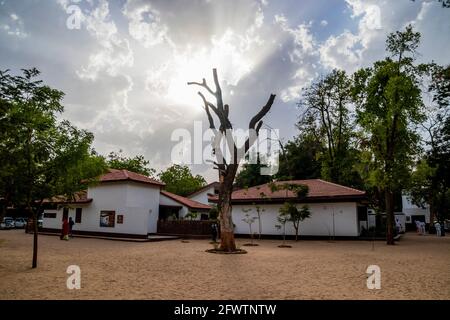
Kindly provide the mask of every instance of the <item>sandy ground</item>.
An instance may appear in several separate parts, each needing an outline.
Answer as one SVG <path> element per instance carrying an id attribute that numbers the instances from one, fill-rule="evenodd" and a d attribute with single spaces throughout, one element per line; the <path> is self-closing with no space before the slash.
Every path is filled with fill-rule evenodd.
<path id="1" fill-rule="evenodd" d="M 364 241 L 308 241 L 290 242 L 293 248 L 277 248 L 281 241 L 269 240 L 260 241 L 259 247 L 244 247 L 249 253 L 242 255 L 224 255 L 205 253 L 206 249 L 213 248 L 206 240 L 191 240 L 187 244 L 178 240 L 140 243 L 82 238 L 75 238 L 67 242 L 53 236 L 39 236 L 39 264 L 37 269 L 31 269 L 32 237 L 21 230 L 0 231 L 0 299 L 450 299 L 450 237 L 440 238 L 429 235 L 406 234 L 397 246 L 387 246 L 382 242 L 376 242 Z M 366 267 L 376 264 L 381 268 L 381 290 L 368 290 L 366 284 Z M 70 290 L 66 288 L 67 267 L 74 264 L 81 267 L 81 290 Z M 238 244 L 246 243 L 246 239 L 238 239 Z"/>

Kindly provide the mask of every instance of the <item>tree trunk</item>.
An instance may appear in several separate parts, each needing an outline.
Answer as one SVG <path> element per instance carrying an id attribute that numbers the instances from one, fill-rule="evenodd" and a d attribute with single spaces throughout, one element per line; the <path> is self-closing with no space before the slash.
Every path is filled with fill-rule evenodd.
<path id="1" fill-rule="evenodd" d="M 437 216 L 434 203 L 432 199 L 431 198 L 428 202 L 429 206 L 430 218 L 429 232 L 430 234 L 434 234 L 436 231 L 434 227 L 434 223 L 433 223 L 436 219 Z"/>
<path id="2" fill-rule="evenodd" d="M 386 225 L 387 223 L 386 230 L 386 236 L 387 244 L 390 245 L 394 245 L 394 217 L 395 219 L 394 212 L 394 196 L 392 191 L 388 188 L 386 188 L 385 193 L 386 216 L 387 218 Z"/>
<path id="3" fill-rule="evenodd" d="M 261 240 L 262 227 L 261 216 L 259 208 L 257 212 L 258 218 L 258 223 L 259 231 L 258 240 Z"/>
<path id="4" fill-rule="evenodd" d="M 34 226 L 33 224 L 34 229 L 33 242 L 33 253 L 32 268 L 37 268 L 37 264 L 38 244 L 38 214 L 37 212 L 33 212 L 33 220 Z"/>
<path id="5" fill-rule="evenodd" d="M 6 215 L 7 205 L 5 200 L 5 203 L 1 203 L 0 219 L 0 222 L 4 220 L 3 219 Z"/>
<path id="6" fill-rule="evenodd" d="M 231 200 L 232 190 L 232 186 L 234 179 L 235 174 L 232 174 L 232 169 L 225 174 L 220 174 L 219 178 L 221 183 L 219 189 L 219 196 L 218 203 L 219 217 L 221 232 L 221 236 L 220 249 L 226 251 L 231 252 L 236 251 L 236 248 L 234 236 L 234 227 L 232 219 L 232 209 Z"/>

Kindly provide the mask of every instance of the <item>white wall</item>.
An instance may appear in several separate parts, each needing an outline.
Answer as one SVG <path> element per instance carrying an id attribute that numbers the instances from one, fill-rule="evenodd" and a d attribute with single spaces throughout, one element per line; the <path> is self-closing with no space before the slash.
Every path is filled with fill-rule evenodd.
<path id="1" fill-rule="evenodd" d="M 147 215 L 148 222 L 147 223 L 148 229 L 148 233 L 157 233 L 157 223 L 159 212 L 160 190 L 159 186 L 154 186 L 137 183 L 131 183 L 127 185 L 127 193 L 126 204 L 128 208 L 135 212 L 144 212 L 144 215 Z"/>
<path id="2" fill-rule="evenodd" d="M 333 211 L 334 213 L 334 236 L 359 236 L 357 217 L 357 207 L 355 202 L 347 203 L 314 203 L 308 204 L 312 216 L 300 223 L 299 235 L 322 236 L 333 236 Z M 277 217 L 279 213 L 280 204 L 269 204 L 265 205 L 259 205 L 266 210 L 261 213 L 262 227 L 262 234 L 275 235 L 282 235 L 282 230 L 278 230 L 274 225 L 278 224 Z M 235 233 L 242 234 L 249 234 L 249 229 L 248 224 L 242 221 L 247 212 L 251 216 L 258 216 L 254 205 L 233 205 L 232 213 L 233 217 L 233 221 L 236 226 Z M 286 234 L 291 235 L 295 235 L 295 230 L 290 222 L 286 224 Z M 258 221 L 256 220 L 252 227 L 253 233 L 258 232 Z M 251 211 L 245 212 L 241 209 L 252 209 Z"/>
<path id="3" fill-rule="evenodd" d="M 425 208 L 421 208 L 413 204 L 407 195 L 402 195 L 402 212 L 406 214 L 405 215 L 409 216 L 418 215 L 424 215 L 425 217 L 425 221 L 426 223 L 430 223 L 430 212 L 428 204 L 427 206 L 426 204 Z"/>
<path id="4" fill-rule="evenodd" d="M 191 197 L 187 197 L 189 198 L 196 201 L 204 204 L 209 205 L 208 198 L 207 194 L 210 193 L 210 194 L 214 194 L 214 186 L 210 186 L 210 187 L 197 194 L 196 194 Z"/>
<path id="5" fill-rule="evenodd" d="M 74 230 L 78 230 L 95 232 L 124 233 L 143 235 L 156 232 L 159 209 L 159 202 L 160 188 L 157 186 L 132 182 L 117 182 L 113 183 L 105 183 L 97 185 L 88 189 L 88 198 L 94 199 L 91 203 L 83 205 L 71 205 L 72 209 L 69 210 L 69 214 L 75 221 L 75 208 L 79 207 L 83 208 L 82 215 L 82 222 L 74 224 Z M 110 210 L 115 211 L 115 222 L 114 227 L 100 227 L 100 210 Z M 57 211 L 57 218 L 43 218 L 43 228 L 61 228 L 61 222 L 63 211 L 63 207 Z M 124 215 L 123 224 L 117 224 L 117 215 Z M 45 210 L 45 212 L 55 212 L 55 210 Z"/>

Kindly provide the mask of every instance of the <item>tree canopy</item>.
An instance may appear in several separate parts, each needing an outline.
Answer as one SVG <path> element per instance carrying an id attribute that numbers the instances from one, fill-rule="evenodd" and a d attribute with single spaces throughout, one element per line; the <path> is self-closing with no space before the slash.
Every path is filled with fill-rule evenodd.
<path id="1" fill-rule="evenodd" d="M 183 196 L 187 196 L 189 194 L 194 192 L 200 188 L 206 185 L 206 180 L 200 175 L 193 175 L 190 170 L 188 166 L 184 166 L 175 164 L 160 173 L 158 176 L 162 182 L 166 183 L 165 190 L 166 190 L 175 194 Z"/>
<path id="2" fill-rule="evenodd" d="M 149 167 L 149 161 L 145 159 L 143 155 L 137 155 L 133 157 L 127 157 L 122 154 L 122 150 L 119 150 L 119 152 L 110 152 L 107 158 L 107 164 L 109 168 L 121 170 L 123 169 L 145 175 L 145 176 L 154 177 L 156 173 L 156 169 Z"/>
<path id="3" fill-rule="evenodd" d="M 266 183 L 272 181 L 272 176 L 268 175 L 261 175 L 261 169 L 268 166 L 260 162 L 260 158 L 261 157 L 257 156 L 257 163 L 255 164 L 248 163 L 244 163 L 241 169 L 236 176 L 235 181 L 235 186 L 238 188 L 247 188 Z"/>
<path id="4" fill-rule="evenodd" d="M 413 64 L 415 51 L 419 44 L 420 34 L 413 31 L 411 26 L 408 26 L 405 31 L 392 33 L 387 37 L 386 46 L 390 57 L 374 63 L 373 67 L 362 69 L 355 73 L 354 78 L 353 96 L 357 109 L 357 121 L 362 130 L 360 130 L 362 154 L 362 161 L 364 165 L 363 175 L 369 184 L 378 188 L 385 195 L 385 207 L 387 215 L 387 244 L 393 244 L 394 202 L 394 192 L 401 191 L 404 186 L 408 184 L 413 165 L 414 157 L 418 151 L 419 136 L 411 125 L 424 121 L 423 104 L 419 85 L 420 73 L 417 67 Z"/>

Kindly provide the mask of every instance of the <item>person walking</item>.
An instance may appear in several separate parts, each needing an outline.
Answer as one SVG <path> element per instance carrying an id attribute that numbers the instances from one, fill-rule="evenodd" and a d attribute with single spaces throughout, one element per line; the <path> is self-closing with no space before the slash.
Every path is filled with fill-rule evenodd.
<path id="1" fill-rule="evenodd" d="M 426 224 L 425 222 L 421 222 L 421 231 L 422 235 L 425 235 L 426 233 Z"/>
<path id="2" fill-rule="evenodd" d="M 421 228 L 420 223 L 417 219 L 415 222 L 416 226 L 416 233 L 420 234 Z"/>
<path id="3" fill-rule="evenodd" d="M 72 234 L 73 227 L 75 223 L 72 218 L 73 217 L 69 217 L 69 237 L 73 238 L 73 232 Z"/>
<path id="4" fill-rule="evenodd" d="M 439 238 L 441 235 L 441 224 L 437 221 L 435 221 L 434 224 L 436 230 L 436 234 Z"/>
<path id="5" fill-rule="evenodd" d="M 212 240 L 213 242 L 217 242 L 218 231 L 218 227 L 216 222 L 213 222 L 211 225 L 211 230 Z"/>

